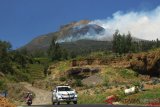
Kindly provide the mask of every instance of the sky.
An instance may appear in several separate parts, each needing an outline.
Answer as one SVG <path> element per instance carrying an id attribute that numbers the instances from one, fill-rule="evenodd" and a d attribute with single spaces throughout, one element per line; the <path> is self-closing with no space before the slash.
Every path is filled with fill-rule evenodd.
<path id="1" fill-rule="evenodd" d="M 114 17 L 113 14 L 119 11 L 126 13 L 130 12 L 131 11 L 148 11 L 152 10 L 156 8 L 160 5 L 160 0 L 0 0 L 0 40 L 2 40 L 9 41 L 12 45 L 13 49 L 19 48 L 20 47 L 26 44 L 32 40 L 34 38 L 38 36 L 59 30 L 59 26 L 69 23 L 73 21 L 77 21 L 86 19 L 87 20 L 104 20 L 110 17 L 110 18 Z"/>

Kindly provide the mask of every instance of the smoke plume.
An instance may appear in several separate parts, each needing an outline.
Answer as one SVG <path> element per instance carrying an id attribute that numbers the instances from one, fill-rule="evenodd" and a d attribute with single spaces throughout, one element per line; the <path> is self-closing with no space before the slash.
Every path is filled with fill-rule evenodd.
<path id="1" fill-rule="evenodd" d="M 114 13 L 112 17 L 108 17 L 107 19 L 103 20 L 96 20 L 89 23 L 92 24 L 96 24 L 104 28 L 105 30 L 105 34 L 103 35 L 96 35 L 98 40 L 104 40 L 104 39 L 109 37 L 112 36 L 115 31 L 116 30 L 118 29 L 123 35 L 123 33 L 127 34 L 129 30 L 130 33 L 131 31 L 132 36 L 138 38 L 147 40 L 151 40 L 160 39 L 160 6 L 150 11 L 141 11 L 137 12 L 133 11 L 125 13 L 119 11 L 115 13 Z"/>

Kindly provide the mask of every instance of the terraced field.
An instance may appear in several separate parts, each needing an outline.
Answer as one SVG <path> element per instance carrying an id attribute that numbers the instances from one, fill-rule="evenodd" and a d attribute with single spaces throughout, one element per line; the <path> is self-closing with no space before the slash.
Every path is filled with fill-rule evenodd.
<path id="1" fill-rule="evenodd" d="M 44 72 L 44 67 L 42 65 L 38 64 L 31 64 L 33 65 L 29 65 L 30 69 L 30 73 L 31 77 L 35 80 L 36 79 L 44 79 L 45 75 L 44 77 L 44 73 L 43 70 Z"/>

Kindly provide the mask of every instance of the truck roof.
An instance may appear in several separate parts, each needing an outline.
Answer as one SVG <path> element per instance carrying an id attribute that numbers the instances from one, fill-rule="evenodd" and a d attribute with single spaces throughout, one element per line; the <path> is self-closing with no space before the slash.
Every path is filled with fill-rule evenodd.
<path id="1" fill-rule="evenodd" d="M 70 89 L 70 86 L 55 86 L 58 87 L 69 87 Z"/>

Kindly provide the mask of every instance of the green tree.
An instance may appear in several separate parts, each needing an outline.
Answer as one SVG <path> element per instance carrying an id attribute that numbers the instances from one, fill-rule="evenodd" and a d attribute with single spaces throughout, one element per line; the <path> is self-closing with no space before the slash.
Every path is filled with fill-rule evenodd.
<path id="1" fill-rule="evenodd" d="M 14 61 L 18 63 L 20 66 L 21 64 L 22 69 L 23 68 L 27 67 L 27 65 L 30 61 L 30 58 L 27 56 L 23 54 L 18 51 L 15 51 Z"/>
<path id="2" fill-rule="evenodd" d="M 3 41 L 0 40 L 0 71 L 4 73 L 13 73 L 13 70 L 11 60 L 9 53 L 9 52 L 11 49 L 11 44 L 9 42 Z"/>
<path id="3" fill-rule="evenodd" d="M 160 42 L 158 38 L 156 40 L 156 48 L 160 47 Z"/>
<path id="4" fill-rule="evenodd" d="M 128 53 L 132 51 L 133 47 L 132 46 L 132 38 L 130 33 L 129 32 L 126 36 L 125 34 L 121 35 L 117 29 L 113 35 L 113 42 L 112 40 L 113 45 L 112 50 L 113 48 L 113 52 L 118 53 L 121 55 L 122 54 Z"/>
<path id="5" fill-rule="evenodd" d="M 69 57 L 67 50 L 66 49 L 62 49 L 62 59 L 68 59 L 68 55 Z"/>
<path id="6" fill-rule="evenodd" d="M 58 42 L 56 42 L 56 38 L 53 38 L 49 48 L 48 50 L 48 54 L 52 61 L 59 60 L 63 60 L 68 58 L 68 52 L 64 49 L 61 48 Z"/>
<path id="7" fill-rule="evenodd" d="M 113 52 L 118 53 L 118 43 L 119 45 L 118 41 L 119 43 L 118 39 L 119 31 L 117 29 L 113 35 L 113 39 L 112 44 L 113 44 L 112 48 Z"/>
<path id="8" fill-rule="evenodd" d="M 127 53 L 131 51 L 132 44 L 132 40 L 131 33 L 129 31 L 128 34 L 126 36 L 126 45 L 125 43 L 126 48 L 125 53 Z"/>

